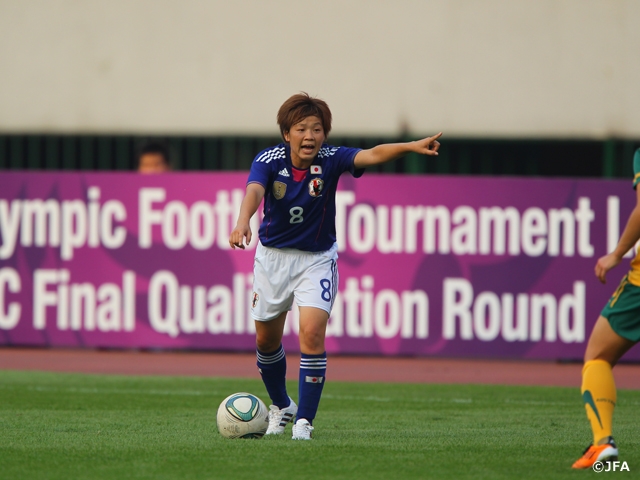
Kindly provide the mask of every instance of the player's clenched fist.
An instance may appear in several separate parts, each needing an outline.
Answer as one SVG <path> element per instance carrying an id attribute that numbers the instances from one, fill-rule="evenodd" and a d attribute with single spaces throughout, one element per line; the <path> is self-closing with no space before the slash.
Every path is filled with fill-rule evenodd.
<path id="1" fill-rule="evenodd" d="M 234 249 L 237 247 L 241 249 L 245 249 L 245 245 L 249 245 L 251 240 L 252 234 L 251 230 L 247 224 L 242 226 L 238 226 L 230 233 L 229 243 L 232 249 Z M 246 239 L 246 243 L 244 243 L 245 237 Z"/>

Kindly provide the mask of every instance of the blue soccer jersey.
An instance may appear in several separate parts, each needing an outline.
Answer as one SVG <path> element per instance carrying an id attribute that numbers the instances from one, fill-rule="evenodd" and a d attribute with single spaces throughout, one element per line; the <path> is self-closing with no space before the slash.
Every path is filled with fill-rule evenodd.
<path id="1" fill-rule="evenodd" d="M 262 151 L 254 158 L 247 183 L 257 183 L 265 187 L 264 208 L 264 217 L 259 230 L 259 239 L 264 246 L 279 248 L 293 248 L 305 251 L 316 252 L 329 250 L 336 241 L 335 220 L 336 209 L 335 198 L 339 178 L 342 173 L 348 171 L 356 178 L 364 174 L 364 169 L 354 169 L 354 156 L 361 150 L 356 148 L 336 147 L 324 144 L 308 170 L 299 170 L 292 166 L 289 146 L 285 143 Z"/>

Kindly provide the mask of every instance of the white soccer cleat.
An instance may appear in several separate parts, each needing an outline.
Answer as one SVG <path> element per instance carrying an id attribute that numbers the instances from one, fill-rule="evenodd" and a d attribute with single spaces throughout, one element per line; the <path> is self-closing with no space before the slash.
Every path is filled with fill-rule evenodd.
<path id="1" fill-rule="evenodd" d="M 284 433 L 286 425 L 293 420 L 298 410 L 297 406 L 290 397 L 290 404 L 288 407 L 281 409 L 274 405 L 270 405 L 268 415 L 269 425 L 265 435 L 275 435 Z"/>
<path id="2" fill-rule="evenodd" d="M 314 427 L 305 419 L 300 419 L 293 425 L 292 432 L 292 440 L 311 440 Z"/>

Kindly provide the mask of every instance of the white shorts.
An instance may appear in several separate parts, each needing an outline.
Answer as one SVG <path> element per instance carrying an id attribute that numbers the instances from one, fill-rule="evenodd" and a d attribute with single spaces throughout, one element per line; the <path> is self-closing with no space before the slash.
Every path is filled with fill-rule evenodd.
<path id="1" fill-rule="evenodd" d="M 283 312 L 291 310 L 294 299 L 299 307 L 313 307 L 321 309 L 330 314 L 337 291 L 338 281 L 337 258 L 337 243 L 331 249 L 323 252 L 307 252 L 289 248 L 281 249 L 266 247 L 259 243 L 255 254 L 253 291 L 251 303 L 251 317 L 257 321 L 271 321 Z"/>

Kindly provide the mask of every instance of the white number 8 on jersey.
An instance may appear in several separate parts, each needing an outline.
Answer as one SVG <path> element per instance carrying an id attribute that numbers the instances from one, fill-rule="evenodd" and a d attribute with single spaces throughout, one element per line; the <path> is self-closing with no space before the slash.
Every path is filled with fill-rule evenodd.
<path id="1" fill-rule="evenodd" d="M 297 206 L 290 209 L 289 212 L 291 216 L 290 220 L 290 224 L 294 224 L 301 223 L 304 221 L 303 216 L 302 216 L 304 211 L 302 207 L 298 206 Z"/>

